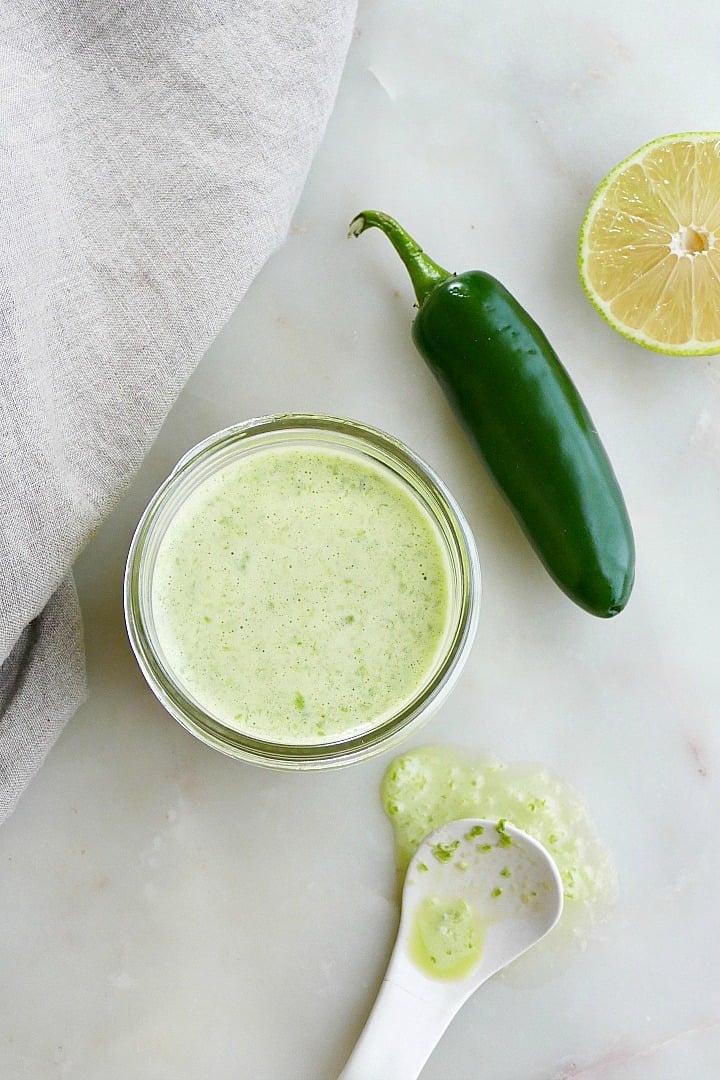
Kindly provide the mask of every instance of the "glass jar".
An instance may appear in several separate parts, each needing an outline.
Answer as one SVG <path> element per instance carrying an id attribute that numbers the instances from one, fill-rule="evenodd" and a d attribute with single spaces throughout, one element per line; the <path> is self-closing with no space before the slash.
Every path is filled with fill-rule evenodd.
<path id="1" fill-rule="evenodd" d="M 476 630 L 480 597 L 480 571 L 476 547 L 467 522 L 449 491 L 433 471 L 400 441 L 379 430 L 348 419 L 313 414 L 287 414 L 254 419 L 216 433 L 189 451 L 153 496 L 138 525 L 129 551 L 125 579 L 125 615 L 130 642 L 146 681 L 166 710 L 199 739 L 228 755 L 268 767 L 291 769 L 332 768 L 355 762 L 391 748 L 414 731 L 438 709 L 454 685 L 467 658 Z M 443 634 L 431 665 L 411 694 L 396 707 L 358 725 L 350 720 L 345 730 L 331 732 L 327 737 L 264 737 L 233 722 L 206 704 L 196 686 L 191 690 L 159 638 L 157 600 L 153 588 L 159 553 L 169 529 L 186 500 L 222 471 L 264 451 L 281 451 L 286 448 L 341 455 L 399 485 L 433 529 L 446 564 L 447 617 Z M 273 686 L 270 679 L 267 686 L 268 703 L 272 704 Z"/>

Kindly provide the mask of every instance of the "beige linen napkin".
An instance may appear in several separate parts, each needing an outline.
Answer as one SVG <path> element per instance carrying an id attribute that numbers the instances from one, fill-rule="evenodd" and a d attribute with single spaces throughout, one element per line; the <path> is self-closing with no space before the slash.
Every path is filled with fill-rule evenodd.
<path id="1" fill-rule="evenodd" d="M 352 28 L 355 0 L 5 0 L 0 10 L 0 258 L 0 820 L 9 812 L 85 692 L 79 611 L 70 572 L 74 559 L 129 483 L 185 379 L 273 249 L 282 242 L 334 99 Z"/>

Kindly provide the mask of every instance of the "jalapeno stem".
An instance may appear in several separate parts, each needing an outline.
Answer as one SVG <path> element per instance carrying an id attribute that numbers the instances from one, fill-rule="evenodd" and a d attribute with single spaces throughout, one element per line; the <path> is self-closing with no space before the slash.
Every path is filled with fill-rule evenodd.
<path id="1" fill-rule="evenodd" d="M 391 217 L 381 212 L 370 210 L 366 210 L 357 215 L 350 224 L 348 235 L 358 237 L 368 228 L 377 227 L 386 235 L 399 255 L 409 273 L 418 303 L 420 307 L 438 285 L 454 275 L 429 258 L 413 238 Z"/>

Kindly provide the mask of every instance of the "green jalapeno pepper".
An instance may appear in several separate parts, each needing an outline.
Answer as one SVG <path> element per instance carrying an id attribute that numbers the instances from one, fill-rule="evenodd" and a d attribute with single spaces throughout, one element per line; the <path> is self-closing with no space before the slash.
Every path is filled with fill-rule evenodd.
<path id="1" fill-rule="evenodd" d="M 482 271 L 451 274 L 433 262 L 395 220 L 377 211 L 364 211 L 352 221 L 349 234 L 357 236 L 372 226 L 382 230 L 394 246 L 410 274 L 419 309 L 412 328 L 414 342 L 440 384 L 491 475 L 553 580 L 580 607 L 599 617 L 612 617 L 624 608 L 632 591 L 635 558 L 633 536 L 622 494 L 592 420 L 571 379 L 539 326 L 497 279 Z"/>

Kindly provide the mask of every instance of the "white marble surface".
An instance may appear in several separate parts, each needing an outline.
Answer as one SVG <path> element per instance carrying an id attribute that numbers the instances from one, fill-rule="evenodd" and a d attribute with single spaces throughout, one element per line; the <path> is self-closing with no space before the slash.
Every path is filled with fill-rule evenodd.
<path id="1" fill-rule="evenodd" d="M 250 416 L 284 410 L 328 411 L 369 421 L 405 439 L 445 477 L 469 517 L 480 550 L 485 588 L 478 638 L 461 683 L 443 710 L 410 744 L 440 742 L 551 767 L 581 791 L 616 862 L 621 887 L 617 906 L 588 949 L 552 977 L 519 987 L 494 979 L 465 1007 L 426 1066 L 426 1080 L 710 1080 L 720 1074 L 720 878 L 717 831 L 720 791 L 718 621 L 720 590 L 720 359 L 675 360 L 644 352 L 608 329 L 583 297 L 576 274 L 576 238 L 584 208 L 601 177 L 624 155 L 664 132 L 718 128 L 720 22 L 715 3 L 688 0 L 676 8 L 633 1 L 489 4 L 470 0 L 365 0 L 339 99 L 286 246 L 270 261 L 188 385 L 129 494 L 77 568 L 86 623 L 91 694 L 0 835 L 0 1075 L 5 1080 L 333 1080 L 365 1019 L 384 969 L 398 914 L 390 832 L 377 796 L 387 757 L 331 774 L 279 775 L 234 762 L 202 746 L 164 714 L 144 685 L 126 644 L 121 613 L 121 578 L 126 547 L 143 505 L 182 451 L 215 429 Z M 410 340 L 411 290 L 399 263 L 379 233 L 347 242 L 345 224 L 366 205 L 394 212 L 442 264 L 486 268 L 501 278 L 540 321 L 572 372 L 597 422 L 626 494 L 639 548 L 637 586 L 626 613 L 607 623 L 577 610 L 550 582 L 485 476 Z"/>

